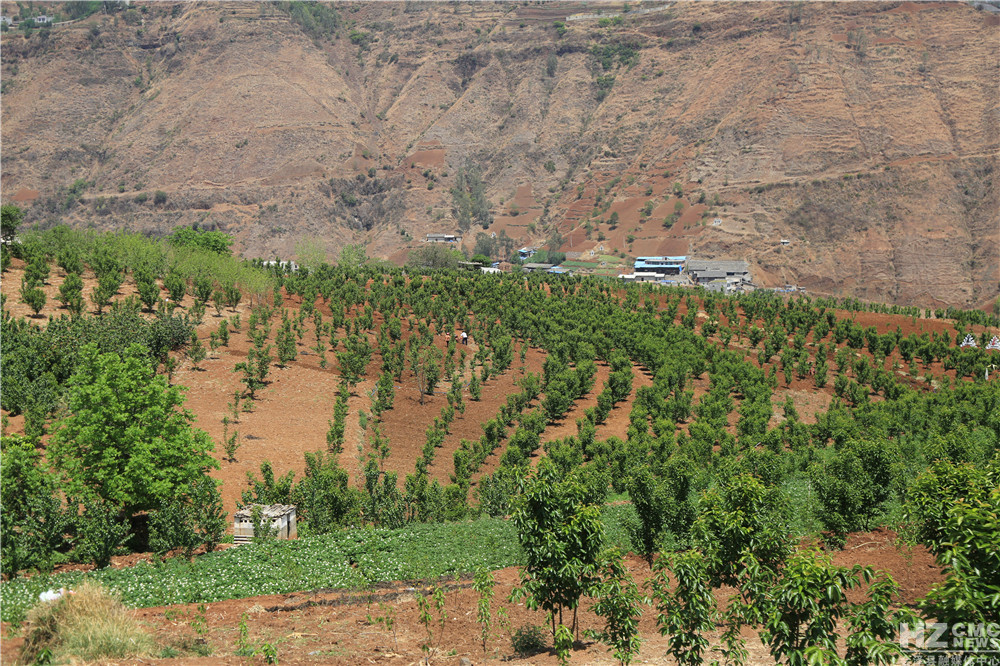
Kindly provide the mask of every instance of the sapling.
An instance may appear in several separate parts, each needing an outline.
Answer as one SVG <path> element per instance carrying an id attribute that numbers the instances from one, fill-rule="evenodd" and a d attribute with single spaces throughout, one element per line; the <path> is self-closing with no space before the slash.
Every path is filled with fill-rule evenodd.
<path id="1" fill-rule="evenodd" d="M 490 637 L 492 621 L 491 610 L 491 605 L 494 593 L 495 580 L 492 573 L 485 569 L 479 569 L 474 576 L 473 588 L 479 595 L 477 606 L 477 619 L 480 625 L 480 634 L 484 655 L 486 654 L 486 646 Z"/>
<path id="2" fill-rule="evenodd" d="M 229 416 L 224 416 L 223 421 L 224 429 L 223 440 L 226 457 L 229 462 L 236 462 L 236 452 L 240 446 L 239 441 L 239 433 L 237 429 L 230 435 L 228 430 L 230 421 Z"/>
<path id="3" fill-rule="evenodd" d="M 387 604 L 380 603 L 379 607 L 382 614 L 373 618 L 375 623 L 382 624 L 386 629 L 392 633 L 394 644 L 394 649 L 398 649 L 397 639 L 395 625 L 396 612 L 395 607 Z"/>
<path id="4" fill-rule="evenodd" d="M 429 653 L 433 639 L 433 631 L 431 624 L 433 620 L 433 616 L 430 610 L 430 604 L 427 597 L 422 594 L 418 593 L 415 596 L 419 612 L 418 619 L 424 627 L 427 635 L 426 641 L 420 647 L 425 653 Z"/>
<path id="5" fill-rule="evenodd" d="M 622 666 L 629 664 L 638 653 L 641 642 L 638 632 L 639 621 L 642 611 L 643 598 L 632 578 L 628 573 L 623 556 L 618 551 L 613 551 L 605 556 L 601 574 L 601 580 L 597 587 L 597 601 L 592 608 L 597 615 L 605 619 L 604 631 L 590 631 L 590 635 L 607 644 L 612 649 L 614 656 Z"/>
<path id="6" fill-rule="evenodd" d="M 200 362 L 206 358 L 206 351 L 204 346 L 198 337 L 196 332 L 193 332 L 191 338 L 191 343 L 187 351 L 187 357 L 191 360 L 193 368 L 198 371 Z"/>
<path id="7" fill-rule="evenodd" d="M 446 599 L 444 589 L 439 586 L 434 589 L 432 596 L 435 607 L 439 615 L 438 621 L 440 626 L 439 641 L 443 634 L 447 619 L 447 614 L 445 609 Z"/>

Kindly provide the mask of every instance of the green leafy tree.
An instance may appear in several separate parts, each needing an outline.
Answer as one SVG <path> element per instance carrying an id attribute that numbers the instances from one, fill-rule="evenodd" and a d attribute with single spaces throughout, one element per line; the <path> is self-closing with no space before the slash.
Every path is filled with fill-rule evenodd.
<path id="1" fill-rule="evenodd" d="M 1000 650 L 1000 640 L 995 636 L 986 636 L 986 644 L 975 644 L 974 637 L 953 635 L 951 629 L 960 623 L 1000 623 L 998 596 L 1000 592 L 1000 550 L 997 546 L 997 536 L 1000 532 L 1000 458 L 995 458 L 985 465 L 937 461 L 914 481 L 909 491 L 906 516 L 915 527 L 916 536 L 934 552 L 945 573 L 945 581 L 935 585 L 920 603 L 920 608 L 927 616 L 949 625 L 948 635 L 942 638 L 950 645 L 958 645 L 971 652 Z"/>
<path id="2" fill-rule="evenodd" d="M 225 292 L 221 289 L 215 289 L 212 294 L 212 303 L 215 308 L 217 317 L 222 317 L 222 312 L 226 305 L 226 299 Z"/>
<path id="3" fill-rule="evenodd" d="M 347 383 L 343 381 L 340 385 L 334 407 L 333 420 L 329 422 L 329 429 L 327 433 L 327 443 L 329 451 L 338 454 L 342 452 L 348 411 L 349 387 Z"/>
<path id="4" fill-rule="evenodd" d="M 48 279 L 50 272 L 47 256 L 40 248 L 33 250 L 28 245 L 25 255 L 27 262 L 24 274 L 24 279 L 31 285 L 42 286 Z"/>
<path id="5" fill-rule="evenodd" d="M 296 337 L 292 329 L 291 321 L 286 318 L 276 337 L 278 358 L 280 365 L 284 367 L 296 359 L 297 355 Z"/>
<path id="6" fill-rule="evenodd" d="M 140 300 L 150 313 L 160 299 L 160 290 L 153 276 L 144 272 L 136 275 L 136 284 Z"/>
<path id="7" fill-rule="evenodd" d="M 885 505 L 894 494 L 902 473 L 895 446 L 889 441 L 859 441 L 846 443 L 825 466 L 813 468 L 811 477 L 820 503 L 819 517 L 824 526 L 831 534 L 830 539 L 835 543 L 843 544 L 846 534 L 853 531 L 869 529 L 874 525 L 874 521 L 884 512 Z"/>
<path id="8" fill-rule="evenodd" d="M 591 610 L 600 617 L 604 618 L 605 625 L 603 630 L 590 634 L 595 638 L 608 645 L 621 666 L 627 666 L 638 654 L 641 644 L 641 638 L 639 634 L 639 621 L 641 617 L 643 599 L 634 581 L 628 572 L 623 555 L 616 551 L 611 551 L 604 556 L 600 571 L 600 582 L 592 593 L 597 599 Z"/>
<path id="9" fill-rule="evenodd" d="M 545 393 L 545 397 L 542 402 L 542 407 L 545 411 L 550 422 L 554 422 L 563 416 L 570 408 L 573 404 L 574 396 L 566 382 L 560 378 L 554 380 L 547 385 Z"/>
<path id="10" fill-rule="evenodd" d="M 662 475 L 657 478 L 647 466 L 639 467 L 629 483 L 629 492 L 640 520 L 638 534 L 643 553 L 651 567 L 654 554 L 661 548 L 664 535 L 669 532 L 681 537 L 686 537 L 694 517 L 694 507 L 690 499 L 695 465 L 687 458 L 682 456 L 673 459 L 667 464 Z"/>
<path id="11" fill-rule="evenodd" d="M 738 586 L 745 575 L 747 556 L 751 556 L 760 568 L 773 572 L 778 571 L 791 551 L 791 542 L 787 523 L 788 501 L 780 489 L 766 486 L 758 479 L 748 474 L 739 474 L 731 479 L 726 485 L 709 490 L 703 494 L 698 514 L 692 528 L 693 539 L 705 555 L 709 578 L 713 587 L 724 585 Z"/>
<path id="12" fill-rule="evenodd" d="M 216 333 L 220 345 L 228 347 L 229 343 L 229 324 L 227 320 L 224 319 L 219 322 L 219 326 Z"/>
<path id="13" fill-rule="evenodd" d="M 180 304 L 184 297 L 187 291 L 187 283 L 183 276 L 176 272 L 172 271 L 164 277 L 164 286 L 167 290 L 170 298 L 174 303 Z"/>
<path id="14" fill-rule="evenodd" d="M 67 474 L 70 496 L 92 494 L 118 507 L 126 519 L 171 501 L 193 481 L 202 477 L 219 464 L 210 456 L 214 445 L 207 433 L 192 427 L 193 416 L 183 408 L 183 395 L 178 387 L 168 386 L 165 377 L 155 375 L 148 351 L 140 345 L 132 344 L 121 353 L 99 353 L 96 345 L 88 344 L 81 349 L 77 370 L 68 382 L 67 404 L 69 415 L 57 423 L 48 451 L 55 466 Z"/>
<path id="15" fill-rule="evenodd" d="M 66 274 L 75 273 L 82 273 L 84 267 L 80 253 L 74 246 L 66 246 L 59 251 L 57 255 L 57 264 Z"/>
<path id="16" fill-rule="evenodd" d="M 543 457 L 534 474 L 524 482 L 523 491 L 512 517 L 525 557 L 525 564 L 520 571 L 521 587 L 515 589 L 515 593 L 524 597 L 526 606 L 532 610 L 540 608 L 552 614 L 552 634 L 556 636 L 556 624 L 564 626 L 563 610 L 572 610 L 576 626 L 576 612 L 581 597 L 597 580 L 598 557 L 603 537 L 599 507 L 585 503 L 586 488 L 573 477 L 562 479 L 554 466 Z"/>
<path id="17" fill-rule="evenodd" d="M 254 340 L 253 346 L 248 350 L 246 360 L 235 365 L 234 372 L 242 372 L 241 380 L 246 387 L 247 394 L 251 400 L 255 399 L 257 392 L 266 386 L 266 379 L 269 372 L 271 361 L 271 345 L 266 344 L 267 335 L 266 331 L 262 330 L 251 334 Z"/>
<path id="18" fill-rule="evenodd" d="M 802 550 L 790 557 L 782 577 L 770 592 L 761 639 L 768 647 L 776 662 L 793 666 L 822 663 L 852 665 L 893 663 L 904 655 L 896 637 L 901 621 L 912 620 L 912 613 L 905 611 L 889 612 L 889 605 L 899 587 L 885 574 L 878 576 L 872 568 L 856 565 L 850 569 L 833 566 L 830 556 L 815 550 Z M 848 660 L 841 659 L 837 651 L 838 623 L 847 619 L 850 630 L 848 638 Z M 850 603 L 847 592 L 863 585 L 869 585 L 869 600 L 867 605 Z"/>
<path id="19" fill-rule="evenodd" d="M 366 338 L 362 335 L 350 335 L 344 341 L 344 350 L 336 353 L 340 369 L 341 375 L 349 384 L 354 385 L 358 383 L 364 378 L 372 353 L 372 349 Z"/>
<path id="20" fill-rule="evenodd" d="M 5 245 L 14 241 L 19 227 L 23 219 L 24 215 L 23 211 L 17 206 L 12 204 L 5 204 L 0 207 L 0 237 Z"/>
<path id="21" fill-rule="evenodd" d="M 301 513 L 304 525 L 310 532 L 319 534 L 333 532 L 356 522 L 361 506 L 361 496 L 359 491 L 351 486 L 348 472 L 340 467 L 337 455 L 325 455 L 321 452 L 307 453 L 305 455 L 305 469 L 303 479 L 292 489 L 292 498 Z"/>
<path id="22" fill-rule="evenodd" d="M 22 278 L 22 284 L 20 294 L 22 302 L 26 304 L 37 316 L 44 307 L 47 299 L 45 292 L 40 288 L 36 286 L 32 283 Z"/>
<path id="23" fill-rule="evenodd" d="M 414 362 L 413 371 L 416 378 L 420 397 L 420 403 L 423 404 L 425 396 L 433 394 L 441 378 L 441 367 L 442 353 L 439 348 L 432 344 L 421 348 L 413 357 Z"/>
<path id="24" fill-rule="evenodd" d="M 223 285 L 223 289 L 225 296 L 226 303 L 229 308 L 234 309 L 238 306 L 242 298 L 242 293 L 237 285 L 231 281 Z"/>
<path id="25" fill-rule="evenodd" d="M 661 634 L 668 637 L 668 652 L 681 666 L 698 666 L 703 663 L 703 656 L 710 643 L 707 634 L 715 628 L 715 602 L 709 582 L 709 563 L 700 551 L 687 551 L 668 557 L 660 557 L 656 564 L 650 585 L 657 612 L 657 624 Z M 672 575 L 676 583 L 671 591 L 668 573 Z"/>
<path id="26" fill-rule="evenodd" d="M 382 372 L 376 382 L 376 397 L 373 406 L 373 411 L 379 414 L 392 408 L 395 395 L 395 387 L 393 375 L 389 372 Z"/>
<path id="27" fill-rule="evenodd" d="M 107 307 L 113 297 L 117 294 L 122 282 L 121 274 L 115 271 L 108 271 L 99 276 L 98 283 L 91 292 L 91 301 L 97 309 L 98 314 L 102 313 L 104 308 Z"/>
<path id="28" fill-rule="evenodd" d="M 212 295 L 213 289 L 213 283 L 210 277 L 199 275 L 194 280 L 192 287 L 192 293 L 198 303 L 204 304 L 208 302 Z"/>

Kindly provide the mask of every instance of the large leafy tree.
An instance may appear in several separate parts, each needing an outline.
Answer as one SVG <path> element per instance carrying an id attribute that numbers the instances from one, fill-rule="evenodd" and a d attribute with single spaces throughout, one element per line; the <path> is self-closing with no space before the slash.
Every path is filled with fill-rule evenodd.
<path id="1" fill-rule="evenodd" d="M 193 416 L 182 408 L 184 398 L 180 388 L 169 385 L 164 377 L 155 375 L 148 351 L 140 345 L 132 344 L 122 353 L 99 353 L 97 345 L 89 344 L 81 349 L 78 367 L 69 382 L 68 405 L 69 416 L 57 424 L 49 452 L 56 467 L 64 471 L 69 479 L 69 495 L 82 496 L 92 493 L 121 507 L 125 516 L 130 517 L 138 512 L 154 509 L 184 492 L 191 482 L 204 477 L 209 469 L 219 465 L 210 454 L 213 444 L 207 433 L 192 427 Z"/>
<path id="2" fill-rule="evenodd" d="M 199 228 L 177 227 L 169 237 L 169 241 L 176 246 L 191 247 L 223 255 L 231 254 L 232 237 L 220 231 L 211 231 Z"/>
<path id="3" fill-rule="evenodd" d="M 4 204 L 0 209 L 0 235 L 4 241 L 13 241 L 24 215 L 23 211 L 18 206 L 11 204 Z"/>
<path id="4" fill-rule="evenodd" d="M 983 636 L 985 643 L 976 644 L 975 636 L 952 634 L 952 628 L 965 623 L 1000 623 L 1000 548 L 997 543 L 1000 532 L 1000 455 L 986 464 L 955 463 L 945 460 L 936 461 L 916 479 L 909 490 L 908 517 L 914 526 L 917 537 L 933 551 L 946 576 L 945 581 L 934 586 L 920 605 L 926 616 L 949 625 L 949 633 L 941 639 L 970 651 L 995 651 L 1000 649 L 1000 639 L 996 636 Z"/>

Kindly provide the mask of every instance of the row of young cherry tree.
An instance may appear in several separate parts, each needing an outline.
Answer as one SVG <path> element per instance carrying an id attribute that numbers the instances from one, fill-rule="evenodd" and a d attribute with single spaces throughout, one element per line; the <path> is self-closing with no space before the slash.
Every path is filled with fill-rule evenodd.
<path id="1" fill-rule="evenodd" d="M 746 313 L 742 318 L 734 312 L 735 302 L 705 300 L 706 311 L 716 312 L 736 329 L 739 337 L 745 329 L 753 347 L 754 330 L 773 329 L 756 364 L 746 361 L 746 350 L 721 350 L 705 342 L 706 327 L 700 333 L 671 319 L 684 296 L 668 296 L 668 303 L 659 311 L 650 295 L 638 309 L 637 300 L 629 311 L 627 295 L 624 310 L 608 294 L 611 290 L 589 292 L 587 286 L 561 286 L 562 294 L 549 294 L 529 281 L 527 288 L 518 282 L 515 292 L 500 279 L 474 287 L 475 280 L 433 277 L 409 284 L 404 299 L 391 301 L 397 315 L 411 318 L 430 315 L 430 328 L 439 323 L 423 298 L 428 291 L 441 315 L 449 310 L 448 296 L 467 293 L 470 313 L 479 307 L 473 299 L 482 297 L 485 303 L 502 301 L 505 305 L 497 320 L 464 321 L 477 327 L 477 338 L 482 340 L 482 350 L 496 338 L 502 357 L 512 338 L 519 338 L 522 348 L 528 338 L 536 345 L 541 340 L 537 330 L 528 329 L 547 305 L 556 310 L 546 319 L 561 322 L 579 320 L 577 315 L 557 311 L 571 308 L 577 296 L 589 303 L 597 293 L 607 299 L 611 311 L 602 321 L 650 317 L 645 331 L 653 335 L 662 322 L 670 321 L 669 349 L 633 351 L 635 361 L 654 372 L 653 388 L 639 391 L 630 418 L 633 424 L 626 443 L 593 442 L 591 433 L 610 406 L 630 393 L 630 357 L 621 349 L 607 350 L 607 338 L 600 333 L 593 342 L 604 345 L 614 370 L 596 405 L 579 424 L 581 437 L 547 445 L 548 453 L 566 459 L 565 466 L 591 461 L 599 448 L 615 459 L 603 460 L 594 468 L 618 469 L 615 479 L 629 478 L 628 467 L 644 460 L 643 448 L 672 451 L 676 447 L 701 468 L 711 465 L 713 450 L 730 457 L 759 446 L 778 455 L 786 451 L 805 458 L 790 467 L 803 468 L 816 461 L 815 445 L 825 445 L 823 426 L 829 415 L 820 415 L 820 425 L 806 426 L 797 419 L 793 402 L 786 405 L 785 422 L 778 428 L 767 429 L 772 413 L 771 394 L 776 387 L 776 363 L 768 374 L 758 366 L 768 364 L 783 346 L 805 354 L 805 336 L 812 331 L 814 345 L 833 331 L 842 330 L 847 346 L 831 352 L 840 334 L 834 331 L 829 344 L 819 343 L 820 366 L 826 353 L 836 357 L 838 394 L 846 394 L 853 408 L 867 402 L 873 393 L 895 402 L 910 390 L 885 367 L 885 355 L 898 346 L 904 359 L 907 344 L 898 341 L 914 340 L 896 332 L 880 335 L 871 328 L 852 342 L 849 340 L 856 325 L 832 321 L 823 310 L 800 305 L 786 307 L 780 301 L 749 300 L 738 305 Z M 505 479 L 508 486 L 529 455 L 538 448 L 539 438 L 547 423 L 558 419 L 571 403 L 589 391 L 597 347 L 589 342 L 573 344 L 576 334 L 563 330 L 554 335 L 544 374 L 536 389 L 530 376 L 524 391 L 511 397 L 496 418 L 484 424 L 484 435 L 478 442 L 462 442 L 456 452 L 451 497 L 467 496 L 472 476 L 506 436 L 515 419 L 521 423 L 507 443 L 499 471 L 478 485 L 492 488 Z M 334 301 L 336 289 L 344 288 L 339 301 L 347 308 L 362 306 L 362 285 L 339 276 L 327 282 L 321 275 L 299 276 L 285 282 L 292 294 L 303 290 L 305 302 L 311 301 L 310 290 L 321 295 L 326 289 Z M 866 514 L 877 516 L 887 500 L 872 502 L 856 498 L 853 503 L 864 508 L 854 511 L 834 508 L 833 497 L 826 501 L 823 515 L 826 526 L 842 537 L 848 531 L 872 523 Z M 981 350 L 956 350 L 945 345 L 940 337 L 932 340 L 939 347 L 931 358 L 970 359 L 972 364 L 985 364 L 989 359 Z M 447 414 L 428 429 L 428 447 L 430 452 L 443 442 L 442 432 L 453 417 Z M 708 370 L 711 390 L 695 406 L 689 385 Z M 363 279 L 378 304 L 392 281 L 366 274 Z M 389 367 L 394 355 L 380 332 L 384 373 L 391 373 L 398 382 L 403 366 Z M 727 432 L 727 415 L 738 407 L 737 436 Z M 862 339 L 872 351 L 871 357 L 853 354 L 849 363 L 846 349 L 863 349 Z M 395 511 L 393 515 L 435 515 L 435 511 Z M 538 406 L 526 414 L 521 414 L 539 394 L 545 394 Z M 504 314 L 516 321 L 521 331 L 504 326 Z M 539 302 L 518 306 L 517 295 Z M 624 340 L 641 340 L 644 335 L 623 335 Z M 457 323 L 446 318 L 439 331 Z M 343 424 L 343 400 L 336 421 Z M 834 403 L 833 414 L 840 414 L 841 403 Z M 637 452 L 623 457 L 623 451 L 636 448 Z M 654 439 L 655 446 L 648 446 L 642 439 Z M 380 388 L 391 383 L 379 377 Z M 840 390 L 842 380 L 850 389 Z M 450 515 L 464 515 L 451 508 Z M 391 313 L 385 321 L 397 321 Z"/>
<path id="2" fill-rule="evenodd" d="M 955 492 L 955 486 L 930 487 L 935 474 L 972 475 L 983 466 L 996 466 L 1000 400 L 995 383 L 958 382 L 935 394 L 896 380 L 899 358 L 913 364 L 911 352 L 922 348 L 926 367 L 938 360 L 948 367 L 985 367 L 991 358 L 981 350 L 957 350 L 942 336 L 905 336 L 862 328 L 804 300 L 787 303 L 776 299 L 725 300 L 617 287 L 590 281 L 543 282 L 529 278 L 471 278 L 453 274 L 395 278 L 363 273 L 355 286 L 339 275 L 328 288 L 333 303 L 340 284 L 358 300 L 344 299 L 347 308 L 384 302 L 413 329 L 414 320 L 432 329 L 473 328 L 482 348 L 495 344 L 504 359 L 509 346 L 536 344 L 548 352 L 542 376 L 522 372 L 519 392 L 509 396 L 478 442 L 462 441 L 455 452 L 452 483 L 444 487 L 427 480 L 427 469 L 462 399 L 454 380 L 447 405 L 428 429 L 424 452 L 400 492 L 395 476 L 381 467 L 390 447 L 377 422 L 386 405 L 373 409 L 371 454 L 365 472 L 365 490 L 358 492 L 340 524 L 363 520 L 392 527 L 410 520 L 458 519 L 476 509 L 500 515 L 523 510 L 523 480 L 546 427 L 592 389 L 594 359 L 607 361 L 613 371 L 596 404 L 578 422 L 578 436 L 545 443 L 546 489 L 572 478 L 582 507 L 600 505 L 610 490 L 628 492 L 637 511 L 636 541 L 650 558 L 662 548 L 713 544 L 697 526 L 715 497 L 733 494 L 732 512 L 742 502 L 756 506 L 745 494 L 747 484 L 775 499 L 760 506 L 761 521 L 774 521 L 774 533 L 787 540 L 789 528 L 775 507 L 788 504 L 787 479 L 802 474 L 814 484 L 821 522 L 835 544 L 850 531 L 875 527 L 893 501 L 912 507 Z M 770 428 L 778 365 L 785 348 L 804 353 L 811 348 L 819 366 L 828 355 L 855 389 L 809 426 L 798 419 L 793 401 L 786 400 L 782 424 Z M 945 591 L 980 579 L 964 593 L 981 609 L 989 608 L 990 552 L 987 540 L 970 541 L 957 561 L 954 547 L 928 538 L 927 518 L 910 511 L 910 527 L 947 560 L 953 575 L 925 604 L 945 613 Z M 897 631 L 880 610 L 889 602 L 894 584 L 882 578 L 867 606 L 851 606 L 837 591 L 813 626 L 819 628 L 850 611 L 857 622 L 851 660 L 860 663 Z M 838 571 L 823 563 L 811 568 L 804 556 L 789 560 L 786 554 L 767 565 L 771 583 L 803 589 L 833 580 L 848 588 L 874 573 Z M 633 362 L 651 372 L 653 383 L 635 393 L 627 439 L 598 441 L 594 433 L 613 405 L 632 394 Z M 777 657 L 805 647 L 810 639 L 770 617 Z M 497 471 L 476 481 L 477 504 L 468 504 L 473 475 L 505 443 Z M 996 495 L 980 491 L 980 537 L 989 537 L 989 510 L 995 518 Z M 309 281 L 322 276 L 295 276 L 290 290 L 311 302 Z M 245 500 L 275 499 L 267 483 L 258 483 Z M 745 535 L 762 532 L 760 527 L 741 527 L 728 518 L 717 522 Z M 694 561 L 677 565 L 694 568 L 686 580 L 703 579 L 705 564 Z M 393 279 L 406 280 L 400 299 L 385 296 Z M 692 385 L 708 375 L 708 389 L 695 404 Z M 746 562 L 746 553 L 731 552 L 719 561 Z M 702 652 L 680 639 L 677 645 L 700 660 Z M 707 322 L 695 326 L 695 307 L 706 313 Z M 749 351 L 766 338 L 769 344 L 754 358 Z M 728 429 L 728 415 L 737 411 L 735 435 Z M 995 470 L 976 482 L 988 489 Z M 601 594 L 587 579 L 578 588 Z M 362 302 L 362 281 L 374 298 Z M 489 353 L 480 356 L 483 370 L 489 367 Z M 567 633 L 553 625 L 556 642 Z M 768 617 L 757 604 L 758 623 Z M 281 486 L 294 493 L 291 477 Z M 895 368 L 885 367 L 896 350 Z M 689 607 L 679 596 L 671 603 Z M 342 489 L 350 495 L 345 473 Z"/>

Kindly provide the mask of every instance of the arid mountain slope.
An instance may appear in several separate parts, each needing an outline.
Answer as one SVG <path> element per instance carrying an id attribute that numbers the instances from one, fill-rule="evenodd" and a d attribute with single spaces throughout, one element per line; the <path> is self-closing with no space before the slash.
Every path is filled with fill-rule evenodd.
<path id="1" fill-rule="evenodd" d="M 450 191 L 461 167 L 480 167 L 494 218 L 488 232 L 507 232 L 519 245 L 559 240 L 571 259 L 610 273 L 634 255 L 671 253 L 748 258 L 763 285 L 796 283 L 818 292 L 923 304 L 984 305 L 1000 290 L 1000 200 L 995 173 L 1000 136 L 999 23 L 994 15 L 958 3 L 672 3 L 660 2 L 621 15 L 621 4 L 484 4 L 387 3 L 323 6 L 319 16 L 276 5 L 156 3 L 55 28 L 47 35 L 3 34 L 3 198 L 30 201 L 29 220 L 164 232 L 177 224 L 198 222 L 231 230 L 248 256 L 293 255 L 298 238 L 319 238 L 332 256 L 346 243 L 363 242 L 372 254 L 400 260 L 427 232 L 457 230 Z M 465 240 L 472 250 L 477 225 Z"/>

